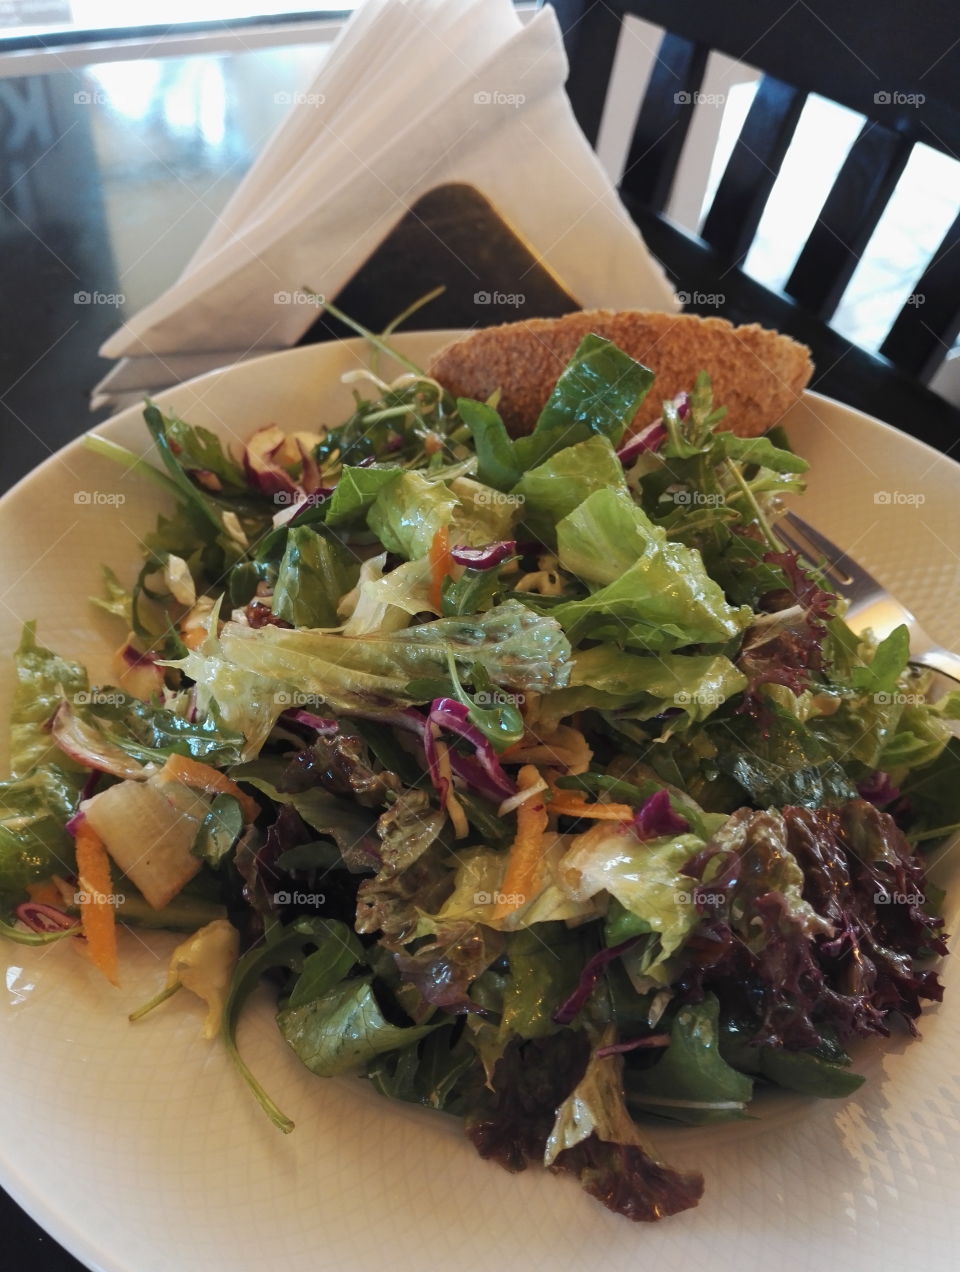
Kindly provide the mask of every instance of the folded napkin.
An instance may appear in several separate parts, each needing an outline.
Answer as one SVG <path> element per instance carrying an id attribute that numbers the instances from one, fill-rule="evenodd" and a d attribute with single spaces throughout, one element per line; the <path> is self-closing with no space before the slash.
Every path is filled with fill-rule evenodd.
<path id="1" fill-rule="evenodd" d="M 122 360 L 95 389 L 94 406 L 115 402 L 123 394 L 155 389 L 249 356 L 293 346 L 317 318 L 317 306 L 295 302 L 304 285 L 333 300 L 419 197 L 445 183 L 466 183 L 481 193 L 581 307 L 676 309 L 676 302 L 661 269 L 651 257 L 574 118 L 563 88 L 567 67 L 556 14 L 547 6 L 523 24 L 509 0 L 364 0 L 340 34 L 310 88 L 294 96 L 292 108 L 175 284 L 122 327 L 102 346 L 102 356 Z"/>

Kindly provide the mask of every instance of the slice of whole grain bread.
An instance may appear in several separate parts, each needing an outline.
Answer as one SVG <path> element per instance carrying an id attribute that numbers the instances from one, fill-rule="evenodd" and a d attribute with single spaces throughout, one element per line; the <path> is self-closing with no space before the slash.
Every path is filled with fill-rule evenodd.
<path id="1" fill-rule="evenodd" d="M 428 372 L 453 394 L 483 401 L 500 389 L 499 409 L 510 433 L 516 437 L 530 431 L 562 370 L 586 333 L 594 332 L 613 341 L 627 353 L 656 372 L 656 381 L 633 422 L 633 430 L 659 417 L 663 401 L 692 386 L 697 373 L 705 369 L 712 379 L 715 405 L 729 409 L 723 426 L 747 437 L 762 434 L 778 422 L 803 391 L 814 371 L 807 347 L 790 338 L 754 324 L 736 327 L 724 319 L 643 311 L 596 310 L 575 313 L 556 319 L 534 319 L 478 330 L 446 347 L 435 358 Z"/>

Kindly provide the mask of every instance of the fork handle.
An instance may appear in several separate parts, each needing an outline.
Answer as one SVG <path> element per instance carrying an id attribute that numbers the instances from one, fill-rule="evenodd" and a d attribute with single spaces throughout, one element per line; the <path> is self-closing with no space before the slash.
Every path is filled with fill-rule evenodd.
<path id="1" fill-rule="evenodd" d="M 915 654 L 911 654 L 909 661 L 911 665 L 934 671 L 960 684 L 960 655 L 939 647 L 934 646 Z"/>

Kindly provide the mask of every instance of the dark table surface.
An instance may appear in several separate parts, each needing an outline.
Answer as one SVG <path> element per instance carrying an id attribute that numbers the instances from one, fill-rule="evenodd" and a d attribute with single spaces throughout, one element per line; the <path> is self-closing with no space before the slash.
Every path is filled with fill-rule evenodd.
<path id="1" fill-rule="evenodd" d="M 0 453 L 0 491 L 99 419 L 88 411 L 89 392 L 109 367 L 96 353 L 104 338 L 175 279 L 285 111 L 291 92 L 304 88 L 324 51 L 311 47 L 123 62 L 28 78 L 0 78 Z M 462 187 L 429 197 L 421 216 L 404 220 L 394 231 L 394 246 L 341 292 L 341 306 L 371 326 L 380 326 L 439 281 L 447 286 L 444 298 L 411 325 L 423 327 L 469 327 L 534 314 L 552 315 L 577 307 L 549 278 L 531 271 L 523 248 L 470 191 Z M 82 1267 L 0 1192 L 0 1268 L 63 1272 Z M 479 276 L 486 292 L 516 293 L 521 274 L 527 301 L 521 310 L 478 309 L 474 294 Z M 311 339 L 337 334 L 336 325 L 320 323 Z M 430 250 L 441 239 L 457 240 L 457 252 Z M 450 271 L 454 255 L 463 269 Z"/>

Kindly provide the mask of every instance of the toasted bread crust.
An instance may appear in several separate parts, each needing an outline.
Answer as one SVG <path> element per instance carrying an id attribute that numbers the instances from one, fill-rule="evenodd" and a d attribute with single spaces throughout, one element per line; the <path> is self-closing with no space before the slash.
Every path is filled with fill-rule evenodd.
<path id="1" fill-rule="evenodd" d="M 711 377 L 715 403 L 729 410 L 723 426 L 744 437 L 760 435 L 777 423 L 802 393 L 814 370 L 807 347 L 787 337 L 754 324 L 736 327 L 724 319 L 654 312 L 597 310 L 576 313 L 556 319 L 533 319 L 479 330 L 440 351 L 429 372 L 454 395 L 486 400 L 498 388 L 501 392 L 499 408 L 509 431 L 516 437 L 531 430 L 556 381 L 585 334 L 595 331 L 656 372 L 656 381 L 631 426 L 635 429 L 659 417 L 663 400 L 691 387 L 698 372 L 705 369 Z"/>

